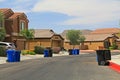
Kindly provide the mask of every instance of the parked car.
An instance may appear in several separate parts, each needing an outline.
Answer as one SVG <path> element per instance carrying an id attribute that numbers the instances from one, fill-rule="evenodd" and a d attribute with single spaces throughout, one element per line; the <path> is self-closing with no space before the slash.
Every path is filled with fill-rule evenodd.
<path id="1" fill-rule="evenodd" d="M 14 44 L 15 43 L 5 42 L 0 42 L 0 46 L 5 47 L 7 49 L 15 49 L 16 48 Z"/>

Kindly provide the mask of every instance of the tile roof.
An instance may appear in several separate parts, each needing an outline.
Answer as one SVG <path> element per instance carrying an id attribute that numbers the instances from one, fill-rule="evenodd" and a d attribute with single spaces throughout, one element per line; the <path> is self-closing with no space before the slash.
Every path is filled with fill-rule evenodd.
<path id="1" fill-rule="evenodd" d="M 12 10 L 8 8 L 0 8 L 0 11 L 4 13 L 8 11 L 8 10 Z"/>
<path id="2" fill-rule="evenodd" d="M 37 38 L 48 38 L 52 37 L 55 33 L 54 34 L 53 30 L 49 29 L 35 29 L 35 32 L 34 37 Z"/>
<path id="3" fill-rule="evenodd" d="M 3 13 L 5 18 L 7 18 L 14 14 L 14 13 L 11 9 L 7 8 L 0 8 L 0 12 L 2 12 Z"/>
<path id="4" fill-rule="evenodd" d="M 91 34 L 110 34 L 119 33 L 120 32 L 120 28 L 104 28 L 100 29 L 97 29 L 91 32 Z"/>
<path id="5" fill-rule="evenodd" d="M 87 41 L 103 41 L 109 37 L 113 37 L 115 35 L 109 34 L 92 34 L 88 35 L 84 35 L 86 39 L 84 40 Z"/>
<path id="6" fill-rule="evenodd" d="M 108 38 L 111 37 L 115 36 L 111 34 L 87 34 L 89 35 L 84 35 L 85 39 L 85 41 L 103 41 Z M 69 40 L 65 38 L 65 42 L 69 42 Z"/>
<path id="7" fill-rule="evenodd" d="M 20 12 L 13 12 L 11 9 L 7 8 L 0 8 L 0 12 L 2 12 L 4 14 L 5 18 L 12 19 L 17 18 L 17 17 L 22 15 L 26 17 L 27 19 L 27 17 L 24 13 Z"/>
<path id="8" fill-rule="evenodd" d="M 14 13 L 13 15 L 9 17 L 9 19 L 13 19 L 18 17 L 19 16 L 25 14 L 23 13 Z"/>

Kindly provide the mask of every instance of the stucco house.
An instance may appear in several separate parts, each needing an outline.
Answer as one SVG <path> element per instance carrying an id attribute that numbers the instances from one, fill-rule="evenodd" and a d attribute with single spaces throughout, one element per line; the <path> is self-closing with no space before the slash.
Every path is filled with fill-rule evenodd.
<path id="1" fill-rule="evenodd" d="M 99 28 L 101 29 L 97 29 L 91 32 L 91 34 L 111 34 L 117 36 L 115 37 L 119 37 L 115 40 L 115 42 L 119 49 L 120 47 L 120 28 Z M 112 44 L 112 43 L 111 42 L 111 44 Z"/>
<path id="2" fill-rule="evenodd" d="M 86 38 L 83 45 L 76 45 L 75 48 L 80 49 L 89 49 L 89 50 L 104 49 L 110 47 L 112 45 L 114 45 L 112 44 L 117 42 L 115 41 L 120 41 L 117 39 L 119 39 L 118 35 L 120 31 L 120 29 L 118 28 L 101 28 L 103 29 L 98 29 L 91 31 L 92 30 L 88 31 L 90 30 L 85 31 L 87 30 L 81 30 L 81 31 L 85 37 Z M 66 37 L 67 30 L 61 34 L 64 38 L 65 39 L 64 42 L 64 48 L 69 49 L 73 48 L 72 47 L 72 45 L 70 45 L 70 42 Z"/>
<path id="3" fill-rule="evenodd" d="M 56 34 L 53 30 L 49 29 L 34 29 L 35 33 L 34 34 L 34 40 L 29 40 L 27 44 L 29 44 L 29 49 L 32 49 L 33 50 L 35 46 L 41 46 L 45 48 L 48 47 L 52 48 L 59 47 L 59 48 L 63 47 L 64 40 L 62 36 L 58 34 Z"/>
<path id="4" fill-rule="evenodd" d="M 0 8 L 0 12 L 3 14 L 4 18 L 4 22 L 1 24 L 5 27 L 6 33 L 6 37 L 4 41 L 11 42 L 15 42 L 16 46 L 17 44 L 17 49 L 21 50 L 24 49 L 25 49 L 25 41 L 26 41 L 23 37 L 19 35 L 20 31 L 24 29 L 28 29 L 28 25 L 29 21 L 25 13 L 21 12 L 13 12 L 11 9 L 7 8 Z"/>
<path id="5" fill-rule="evenodd" d="M 114 45 L 112 44 L 117 42 L 115 41 L 119 38 L 118 37 L 112 34 L 92 34 L 88 35 L 84 35 L 86 39 L 84 42 L 84 45 L 87 45 L 88 49 L 91 50 L 104 49 L 108 48 L 112 45 Z"/>

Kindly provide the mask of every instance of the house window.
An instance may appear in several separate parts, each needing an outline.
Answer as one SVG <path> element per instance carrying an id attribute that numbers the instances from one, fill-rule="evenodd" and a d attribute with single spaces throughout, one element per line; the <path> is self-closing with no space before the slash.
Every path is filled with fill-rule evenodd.
<path id="1" fill-rule="evenodd" d="M 25 28 L 25 22 L 21 21 L 20 24 L 20 31 L 24 30 Z"/>

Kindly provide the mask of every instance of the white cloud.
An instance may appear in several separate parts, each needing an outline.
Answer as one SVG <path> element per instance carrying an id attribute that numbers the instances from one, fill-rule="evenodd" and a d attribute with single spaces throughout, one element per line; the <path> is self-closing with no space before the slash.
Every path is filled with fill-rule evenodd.
<path id="1" fill-rule="evenodd" d="M 39 2 L 34 6 L 33 11 L 38 12 L 50 11 L 51 12 L 56 12 L 64 14 L 67 14 L 69 16 L 75 16 L 75 18 L 73 19 L 68 20 L 62 23 L 67 24 L 91 24 L 100 23 L 105 21 L 109 21 L 113 20 L 120 19 L 120 1 L 118 0 L 43 0 Z"/>
<path id="2" fill-rule="evenodd" d="M 6 0 L 0 0 L 0 2 L 4 2 Z"/>

